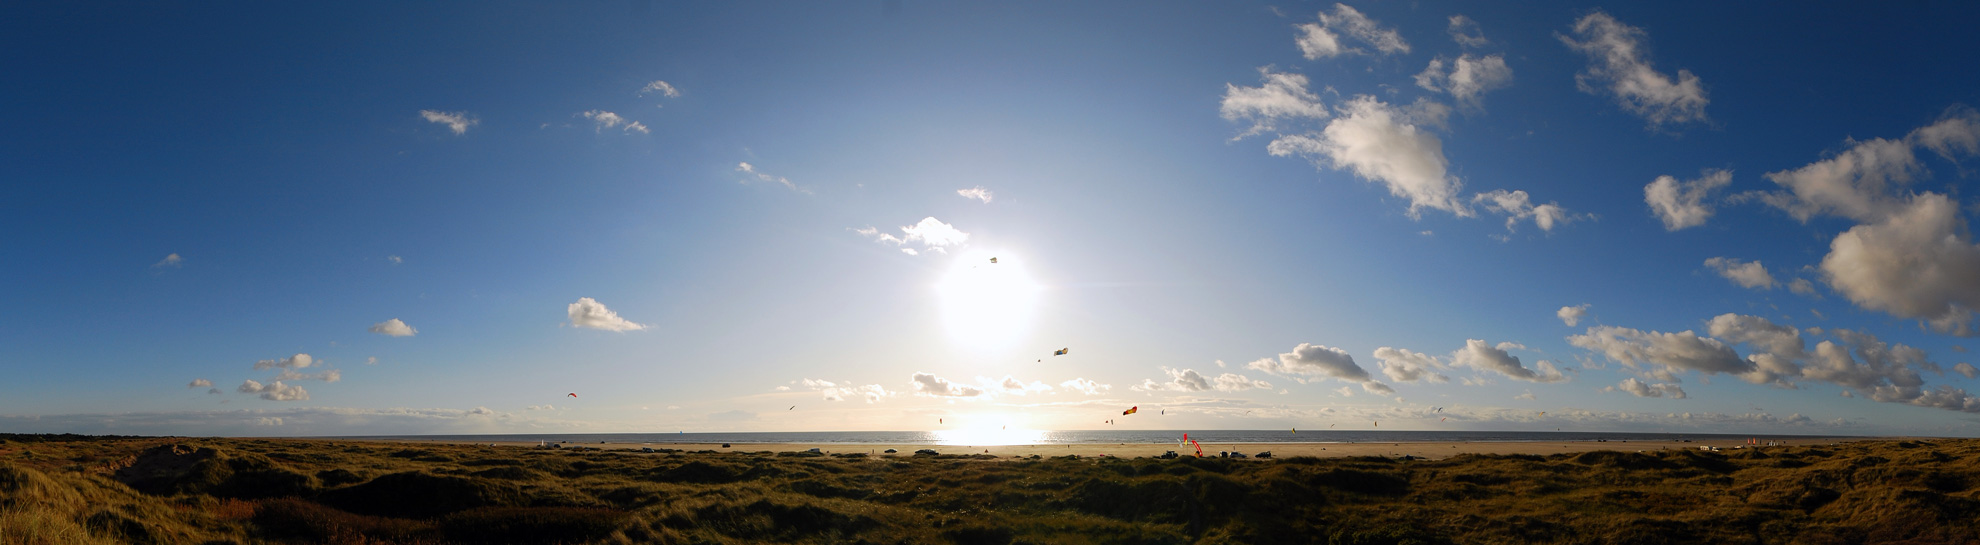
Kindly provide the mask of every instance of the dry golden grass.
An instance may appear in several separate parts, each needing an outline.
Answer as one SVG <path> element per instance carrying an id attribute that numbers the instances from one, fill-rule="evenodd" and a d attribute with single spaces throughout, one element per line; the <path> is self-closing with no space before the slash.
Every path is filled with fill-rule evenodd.
<path id="1" fill-rule="evenodd" d="M 1321 543 L 1352 545 L 1464 543 L 1811 543 L 1980 543 L 1980 440 L 1889 441 L 1725 451 L 1593 452 L 1548 457 L 1469 455 L 1434 461 L 1357 458 L 1254 460 L 1200 459 L 988 459 L 982 456 L 824 456 L 795 453 L 686 453 L 576 452 L 461 445 L 405 445 L 305 440 L 0 437 L 0 544 L 137 543 L 181 544 L 244 543 L 419 544 L 476 543 Z"/>

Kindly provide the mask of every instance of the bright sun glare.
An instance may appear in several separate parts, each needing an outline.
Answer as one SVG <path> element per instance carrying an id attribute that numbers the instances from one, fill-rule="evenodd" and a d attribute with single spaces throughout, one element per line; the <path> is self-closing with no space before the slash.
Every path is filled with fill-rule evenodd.
<path id="1" fill-rule="evenodd" d="M 1029 328 L 1040 288 L 1031 279 L 1023 267 L 1022 261 L 1011 256 L 979 252 L 958 256 L 951 269 L 936 288 L 942 300 L 945 320 L 951 337 L 966 344 L 979 347 L 1001 347 L 1017 341 Z"/>
<path id="2" fill-rule="evenodd" d="M 1023 428 L 1013 422 L 1009 415 L 1001 414 L 987 414 L 971 417 L 967 416 L 956 419 L 955 423 L 959 424 L 955 429 L 936 430 L 937 444 L 967 446 L 995 446 L 1040 444 L 1048 432 L 1033 429 Z"/>

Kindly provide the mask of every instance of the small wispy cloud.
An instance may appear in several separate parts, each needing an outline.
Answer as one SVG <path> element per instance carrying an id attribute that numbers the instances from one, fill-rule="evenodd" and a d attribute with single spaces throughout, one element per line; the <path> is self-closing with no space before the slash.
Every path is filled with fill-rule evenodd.
<path id="1" fill-rule="evenodd" d="M 596 124 L 595 130 L 600 132 L 604 129 L 624 126 L 622 132 L 633 132 L 650 133 L 647 127 L 641 123 L 628 119 L 613 112 L 600 110 L 590 110 L 576 114 L 592 121 Z"/>
<path id="2" fill-rule="evenodd" d="M 188 388 L 194 388 L 211 387 L 212 383 L 210 380 L 201 378 L 202 379 L 195 379 L 188 384 Z"/>
<path id="3" fill-rule="evenodd" d="M 759 171 L 755 166 L 747 162 L 739 162 L 738 167 L 734 170 L 753 176 L 757 181 L 779 183 L 794 191 L 807 194 L 811 193 L 809 190 L 801 188 L 786 178 L 781 176 L 776 176 Z M 748 184 L 751 180 L 746 177 L 741 183 Z"/>
<path id="4" fill-rule="evenodd" d="M 646 329 L 647 325 L 636 323 L 623 318 L 594 299 L 587 297 L 582 297 L 576 302 L 567 306 L 570 322 L 573 326 L 619 332 Z"/>
<path id="5" fill-rule="evenodd" d="M 658 93 L 665 97 L 672 98 L 681 96 L 681 92 L 674 86 L 665 81 L 660 80 L 656 80 L 644 86 L 639 92 L 640 96 L 656 93 Z"/>
<path id="6" fill-rule="evenodd" d="M 181 266 L 184 260 L 178 253 L 172 253 L 151 266 L 154 268 L 177 268 Z"/>
<path id="7" fill-rule="evenodd" d="M 456 135 L 464 134 L 468 128 L 478 124 L 479 120 L 466 112 L 446 112 L 431 110 L 421 110 L 420 115 L 429 122 L 445 125 Z"/>
<path id="8" fill-rule="evenodd" d="M 993 196 L 992 192 L 980 186 L 970 188 L 957 190 L 957 194 L 963 197 L 973 199 L 979 200 L 986 204 L 992 202 Z"/>

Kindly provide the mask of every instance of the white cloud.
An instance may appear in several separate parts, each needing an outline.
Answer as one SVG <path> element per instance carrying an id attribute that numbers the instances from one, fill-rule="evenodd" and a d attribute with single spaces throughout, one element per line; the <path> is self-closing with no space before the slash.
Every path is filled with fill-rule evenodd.
<path id="1" fill-rule="evenodd" d="M 256 425 L 273 427 L 285 425 L 282 417 L 260 417 L 255 420 Z"/>
<path id="2" fill-rule="evenodd" d="M 1717 373 L 1741 375 L 1754 370 L 1753 364 L 1743 359 L 1730 347 L 1718 340 L 1699 336 L 1691 331 L 1672 333 L 1639 330 L 1612 326 L 1596 326 L 1587 329 L 1585 334 L 1571 336 L 1567 339 L 1571 345 L 1599 353 L 1610 359 L 1635 369 L 1642 369 L 1649 365 L 1658 365 L 1670 370 L 1695 370 L 1705 373 Z"/>
<path id="3" fill-rule="evenodd" d="M 1254 125 L 1235 138 L 1240 139 L 1249 136 L 1279 129 L 1278 125 L 1281 121 L 1303 119 L 1323 119 L 1330 116 L 1319 97 L 1308 89 L 1308 78 L 1300 74 L 1275 73 L 1266 68 L 1260 68 L 1263 84 L 1259 87 L 1244 87 L 1228 84 L 1220 106 L 1220 116 L 1229 121 L 1249 120 Z"/>
<path id="4" fill-rule="evenodd" d="M 1544 360 L 1536 362 L 1537 370 L 1524 367 L 1518 358 L 1509 354 L 1506 349 L 1520 346 L 1513 343 L 1502 343 L 1496 347 L 1483 340 L 1468 339 L 1465 347 L 1453 353 L 1451 359 L 1453 365 L 1465 366 L 1484 371 L 1495 372 L 1517 380 L 1542 383 L 1562 382 L 1568 380 L 1552 363 Z"/>
<path id="5" fill-rule="evenodd" d="M 373 356 L 367 358 L 365 365 L 376 365 L 379 361 L 377 357 Z"/>
<path id="6" fill-rule="evenodd" d="M 172 253 L 151 266 L 154 268 L 177 268 L 181 266 L 184 260 L 179 254 Z"/>
<path id="7" fill-rule="evenodd" d="M 496 414 L 496 412 L 483 406 L 478 406 L 468 412 L 469 415 L 483 416 Z"/>
<path id="8" fill-rule="evenodd" d="M 967 241 L 970 235 L 932 217 L 927 217 L 914 225 L 900 227 L 904 234 L 903 242 L 922 242 L 926 247 L 937 248 L 959 245 Z"/>
<path id="9" fill-rule="evenodd" d="M 1368 393 L 1380 395 L 1392 395 L 1396 392 L 1392 388 L 1385 384 L 1380 382 L 1371 380 L 1360 384 L 1361 388 Z"/>
<path id="10" fill-rule="evenodd" d="M 1318 14 L 1319 22 L 1299 25 L 1301 33 L 1296 42 L 1306 59 L 1313 60 L 1335 56 L 1345 53 L 1361 53 L 1359 49 L 1345 47 L 1341 42 L 1342 35 L 1356 39 L 1373 47 L 1381 54 L 1408 53 L 1411 49 L 1395 29 L 1382 27 L 1378 23 L 1351 7 L 1337 3 L 1332 14 L 1323 11 Z"/>
<path id="11" fill-rule="evenodd" d="M 1591 305 L 1586 303 L 1579 305 L 1561 307 L 1556 313 L 1558 318 L 1563 321 L 1565 325 L 1572 327 L 1577 326 L 1580 321 L 1585 318 Z"/>
<path id="12" fill-rule="evenodd" d="M 659 80 L 655 80 L 644 86 L 638 93 L 641 96 L 654 93 L 660 93 L 662 96 L 671 98 L 681 96 L 680 91 L 674 86 L 665 81 Z"/>
<path id="13" fill-rule="evenodd" d="M 1766 173 L 1766 178 L 1785 188 L 1785 192 L 1757 193 L 1761 201 L 1780 209 L 1804 223 L 1816 215 L 1835 215 L 1863 222 L 1872 222 L 1888 217 L 1904 207 L 1905 203 L 1896 195 L 1896 189 L 1913 181 L 1923 169 L 1909 141 L 1878 138 L 1854 143 L 1850 148 L 1829 158 L 1796 169 Z"/>
<path id="14" fill-rule="evenodd" d="M 468 128 L 478 124 L 479 120 L 466 112 L 444 112 L 432 110 L 421 110 L 420 114 L 426 121 L 445 125 L 456 135 L 464 134 Z"/>
<path id="15" fill-rule="evenodd" d="M 1751 289 L 1771 289 L 1776 286 L 1777 281 L 1759 261 L 1747 262 L 1736 259 L 1721 257 L 1712 257 L 1704 261 L 1705 266 L 1714 270 L 1720 275 L 1743 287 Z"/>
<path id="16" fill-rule="evenodd" d="M 907 255 L 914 256 L 918 256 L 919 252 L 912 248 L 901 248 L 900 251 Z"/>
<path id="17" fill-rule="evenodd" d="M 977 186 L 972 188 L 956 190 L 958 195 L 967 198 L 979 200 L 986 204 L 992 202 L 994 196 L 992 192 L 980 186 Z"/>
<path id="18" fill-rule="evenodd" d="M 1074 378 L 1061 383 L 1060 386 L 1072 391 L 1076 391 L 1089 395 L 1096 395 L 1111 389 L 1111 385 L 1101 384 L 1094 381 L 1082 378 Z"/>
<path id="19" fill-rule="evenodd" d="M 278 381 L 290 380 L 288 381 L 301 380 L 320 380 L 326 382 L 337 382 L 341 380 L 341 374 L 340 370 L 332 369 L 318 373 L 308 374 L 300 373 L 292 369 L 285 369 L 272 379 Z"/>
<path id="20" fill-rule="evenodd" d="M 1959 213 L 1959 205 L 1942 194 L 1926 193 L 1915 196 L 1905 208 L 1881 222 L 1856 226 L 1836 237 L 1819 267 L 1831 288 L 1862 308 L 1883 311 L 1899 317 L 1921 319 L 1937 332 L 1968 336 L 1976 334 L 1972 324 L 1972 310 L 1980 307 L 1980 248 L 1975 245 Z"/>
<path id="21" fill-rule="evenodd" d="M 1550 231 L 1557 224 L 1562 224 L 1586 218 L 1586 216 L 1574 216 L 1554 202 L 1538 205 L 1532 204 L 1527 193 L 1522 190 L 1508 191 L 1501 189 L 1474 195 L 1472 203 L 1482 203 L 1488 211 L 1507 214 L 1506 227 L 1508 231 L 1514 231 L 1517 223 L 1522 220 L 1530 219 L 1544 231 Z"/>
<path id="22" fill-rule="evenodd" d="M 1955 365 L 1953 369 L 1960 374 L 1970 379 L 1980 377 L 1980 369 L 1968 363 L 1963 362 Z"/>
<path id="23" fill-rule="evenodd" d="M 309 354 L 297 354 L 290 357 L 274 360 L 261 360 L 256 362 L 253 368 L 256 370 L 263 370 L 275 368 L 296 369 L 306 368 L 312 365 L 315 361 Z"/>
<path id="24" fill-rule="evenodd" d="M 1702 225 L 1714 214 L 1714 207 L 1706 200 L 1716 191 L 1730 184 L 1732 172 L 1728 170 L 1706 169 L 1697 180 L 1681 181 L 1670 175 L 1660 176 L 1644 187 L 1645 201 L 1669 232 Z"/>
<path id="25" fill-rule="evenodd" d="M 1441 57 L 1431 60 L 1424 70 L 1413 78 L 1418 86 L 1433 92 L 1448 92 L 1459 104 L 1477 107 L 1483 93 L 1509 86 L 1513 79 L 1513 73 L 1501 55 L 1479 56 L 1465 54 L 1452 61 Z"/>
<path id="26" fill-rule="evenodd" d="M 590 297 L 581 297 L 578 301 L 567 306 L 567 312 L 572 326 L 621 332 L 647 329 L 647 325 L 632 322 L 621 317 L 615 312 Z"/>
<path id="27" fill-rule="evenodd" d="M 627 124 L 624 130 L 627 132 L 639 132 L 643 134 L 650 134 L 649 128 L 640 122 L 635 121 Z"/>
<path id="28" fill-rule="evenodd" d="M 759 181 L 779 183 L 794 191 L 809 194 L 809 190 L 801 188 L 786 178 L 779 176 L 774 176 L 757 170 L 754 165 L 747 162 L 739 162 L 738 167 L 734 170 L 751 175 Z M 742 183 L 749 184 L 749 179 L 745 178 Z"/>
<path id="29" fill-rule="evenodd" d="M 1331 377 L 1353 382 L 1366 382 L 1372 380 L 1369 374 L 1355 363 L 1351 355 L 1341 349 L 1301 342 L 1292 352 L 1279 354 L 1276 358 L 1265 358 L 1248 363 L 1246 367 L 1277 375 L 1291 377 Z"/>
<path id="30" fill-rule="evenodd" d="M 1427 380 L 1440 383 L 1448 381 L 1448 377 L 1434 372 L 1445 367 L 1435 356 L 1389 347 L 1379 347 L 1373 354 L 1382 373 L 1394 382 L 1415 382 L 1421 380 Z"/>
<path id="31" fill-rule="evenodd" d="M 1363 179 L 1384 183 L 1392 195 L 1410 199 L 1409 215 L 1416 218 L 1424 207 L 1446 210 L 1458 216 L 1469 216 L 1472 212 L 1457 198 L 1462 182 L 1449 174 L 1440 139 L 1412 123 L 1410 115 L 1372 97 L 1364 95 L 1355 97 L 1341 107 L 1341 116 L 1333 120 L 1318 134 L 1281 136 L 1267 146 L 1273 156 L 1301 155 L 1319 164 L 1323 157 L 1330 168 L 1350 170 Z"/>
<path id="32" fill-rule="evenodd" d="M 309 399 L 309 393 L 300 386 L 283 385 L 279 380 L 266 385 L 253 380 L 245 380 L 243 384 L 236 389 L 241 393 L 258 394 L 262 399 L 276 401 L 300 401 Z"/>
<path id="33" fill-rule="evenodd" d="M 1518 400 L 1534 401 L 1538 398 L 1531 391 L 1527 391 L 1519 395 L 1514 396 L 1513 399 Z"/>
<path id="34" fill-rule="evenodd" d="M 526 406 L 525 409 L 531 411 L 537 411 L 541 410 L 545 411 L 557 409 L 551 404 L 545 404 L 543 405 L 534 405 Z"/>
<path id="35" fill-rule="evenodd" d="M 395 255 L 391 255 L 386 258 L 391 264 L 398 265 L 403 263 L 403 259 L 399 256 Z"/>
<path id="36" fill-rule="evenodd" d="M 416 329 L 408 325 L 399 319 L 396 318 L 375 324 L 368 329 L 369 332 L 381 334 L 396 337 L 406 337 L 413 336 L 417 333 Z"/>
<path id="37" fill-rule="evenodd" d="M 973 397 L 982 395 L 984 391 L 979 388 L 955 383 L 928 373 L 918 372 L 911 375 L 911 385 L 917 395 L 940 397 Z"/>
<path id="38" fill-rule="evenodd" d="M 1605 388 L 1605 391 L 1621 391 L 1630 393 L 1638 397 L 1685 399 L 1687 395 L 1678 384 L 1653 384 L 1642 382 L 1635 378 L 1627 378 L 1614 387 Z"/>
<path id="39" fill-rule="evenodd" d="M 1482 30 L 1478 24 L 1466 16 L 1461 14 L 1450 16 L 1447 32 L 1455 42 L 1464 47 L 1471 48 L 1482 47 L 1491 43 L 1482 35 Z"/>
<path id="40" fill-rule="evenodd" d="M 600 110 L 591 110 L 577 114 L 591 120 L 596 124 L 595 131 L 601 131 L 605 128 L 611 128 L 624 125 L 622 131 L 627 132 L 651 133 L 642 123 L 630 120 L 613 112 Z"/>
<path id="41" fill-rule="evenodd" d="M 1210 380 L 1192 369 L 1183 369 L 1179 370 L 1166 367 L 1162 367 L 1163 371 L 1171 377 L 1169 381 L 1159 383 L 1149 379 L 1145 379 L 1143 384 L 1130 387 L 1136 391 L 1164 391 L 1162 390 L 1193 392 L 1207 391 L 1213 388 Z"/>
<path id="42" fill-rule="evenodd" d="M 1254 380 L 1242 375 L 1230 373 L 1223 373 L 1214 379 L 1214 389 L 1221 391 L 1239 391 L 1256 388 L 1269 390 L 1273 386 L 1269 383 L 1261 380 Z"/>
<path id="43" fill-rule="evenodd" d="M 1796 278 L 1788 283 L 1790 291 L 1795 294 L 1820 298 L 1812 282 L 1803 278 Z"/>
<path id="44" fill-rule="evenodd" d="M 1613 95 L 1621 107 L 1649 122 L 1652 127 L 1707 119 L 1704 110 L 1709 101 L 1698 77 L 1686 70 L 1679 69 L 1676 79 L 1652 69 L 1643 40 L 1648 34 L 1641 29 L 1623 24 L 1604 12 L 1597 11 L 1581 18 L 1574 24 L 1573 31 L 1580 40 L 1564 35 L 1558 37 L 1565 45 L 1590 57 L 1590 65 L 1575 78 L 1582 91 L 1595 94 L 1605 91 Z"/>
<path id="45" fill-rule="evenodd" d="M 211 387 L 212 383 L 210 380 L 201 378 L 202 379 L 195 379 L 188 384 L 187 388 L 200 388 Z"/>
<path id="46" fill-rule="evenodd" d="M 789 391 L 792 389 L 788 386 L 784 385 L 780 385 L 773 388 L 774 391 Z"/>

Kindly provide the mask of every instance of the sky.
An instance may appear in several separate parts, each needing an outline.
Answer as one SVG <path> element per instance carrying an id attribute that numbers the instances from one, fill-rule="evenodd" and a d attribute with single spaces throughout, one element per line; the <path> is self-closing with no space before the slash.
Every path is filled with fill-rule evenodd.
<path id="1" fill-rule="evenodd" d="M 1960 61 L 1980 52 L 1969 28 L 1980 6 L 1937 2 L 1868 7 L 1795 3 L 1009 2 L 686 3 L 605 1 L 451 3 L 23 2 L 1 8 L 0 162 L 0 432 L 265 436 L 529 433 L 1058 429 L 1351 429 L 1980 436 L 1980 373 L 1968 351 L 1980 302 L 1980 250 L 1967 223 L 1980 209 L 1967 193 L 1980 164 L 1980 73 Z"/>

